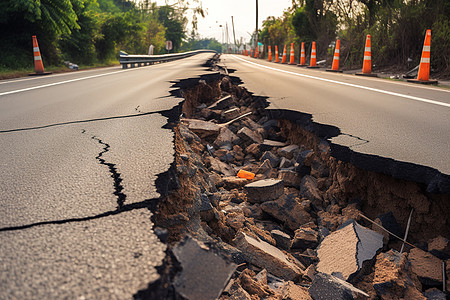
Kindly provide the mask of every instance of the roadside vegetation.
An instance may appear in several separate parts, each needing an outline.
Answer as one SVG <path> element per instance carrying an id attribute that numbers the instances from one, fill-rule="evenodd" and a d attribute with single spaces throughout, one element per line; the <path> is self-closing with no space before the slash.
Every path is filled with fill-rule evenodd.
<path id="1" fill-rule="evenodd" d="M 188 7 L 187 1 L 181 0 L 174 4 L 158 7 L 149 0 L 140 1 L 118 0 L 5 0 L 0 3 L 0 30 L 2 37 L 0 44 L 0 51 L 2 55 L 0 61 L 0 76 L 4 78 L 13 77 L 31 72 L 33 67 L 32 34 L 37 36 L 45 67 L 49 70 L 56 70 L 67 69 L 64 65 L 64 61 L 68 61 L 78 64 L 81 68 L 110 65 L 117 62 L 119 49 L 134 54 L 148 54 L 149 45 L 154 45 L 154 54 L 168 53 L 165 49 L 165 41 L 170 39 L 173 43 L 173 52 L 193 50 L 201 48 L 206 48 L 221 51 L 221 46 L 215 39 L 200 39 L 196 32 L 196 21 L 198 16 L 205 16 L 199 1 L 195 1 Z M 190 9 L 193 16 L 193 30 L 188 33 L 186 29 L 188 21 L 186 14 Z"/>
<path id="2" fill-rule="evenodd" d="M 294 42 L 297 46 L 304 41 L 308 50 L 311 41 L 316 41 L 318 57 L 326 58 L 331 61 L 334 41 L 339 37 L 341 41 L 340 56 L 344 67 L 351 68 L 362 65 L 365 36 L 370 33 L 372 40 L 372 61 L 375 66 L 384 68 L 391 67 L 405 70 L 419 64 L 426 29 L 432 29 L 431 67 L 434 71 L 444 77 L 450 77 L 450 1 L 442 0 L 293 0 L 293 5 L 280 18 L 270 17 L 264 21 L 263 26 L 259 33 L 259 40 L 265 45 L 275 45 L 282 46 L 286 43 Z"/>

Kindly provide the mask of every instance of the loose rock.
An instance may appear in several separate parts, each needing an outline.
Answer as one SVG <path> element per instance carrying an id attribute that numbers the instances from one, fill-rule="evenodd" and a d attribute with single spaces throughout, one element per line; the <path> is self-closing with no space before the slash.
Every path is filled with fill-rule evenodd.
<path id="1" fill-rule="evenodd" d="M 302 276 L 304 267 L 296 259 L 285 254 L 280 250 L 264 241 L 259 240 L 244 233 L 240 232 L 234 241 L 237 248 L 242 251 L 248 261 L 253 264 L 262 268 L 266 268 L 268 272 L 287 280 L 295 280 Z"/>
<path id="2" fill-rule="evenodd" d="M 355 299 L 362 296 L 369 297 L 369 295 L 363 291 L 356 288 L 354 286 L 347 282 L 331 275 L 322 273 L 318 273 L 315 277 L 309 290 L 310 296 L 315 300 L 327 300 L 331 299 L 336 300 L 346 300 Z"/>
<path id="3" fill-rule="evenodd" d="M 442 286 L 442 261 L 438 258 L 429 253 L 417 248 L 413 248 L 410 252 L 408 257 L 411 264 L 412 272 L 416 274 L 423 285 L 424 284 L 430 286 Z"/>
<path id="4" fill-rule="evenodd" d="M 260 203 L 278 198 L 283 194 L 284 188 L 284 184 L 282 180 L 270 179 L 264 179 L 266 180 L 261 180 L 248 184 L 244 188 L 245 193 L 246 191 L 248 201 L 252 203 Z"/>

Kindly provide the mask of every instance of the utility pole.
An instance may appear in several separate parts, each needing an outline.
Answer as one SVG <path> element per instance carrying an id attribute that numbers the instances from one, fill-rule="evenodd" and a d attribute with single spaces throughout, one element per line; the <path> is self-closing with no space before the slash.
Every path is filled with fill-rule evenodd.
<path id="1" fill-rule="evenodd" d="M 256 0 L 256 28 L 255 45 L 255 52 L 258 52 L 258 24 L 258 0 Z"/>
<path id="2" fill-rule="evenodd" d="M 232 22 L 233 31 L 234 45 L 237 46 L 236 43 L 235 33 L 234 22 L 233 16 L 231 16 Z"/>

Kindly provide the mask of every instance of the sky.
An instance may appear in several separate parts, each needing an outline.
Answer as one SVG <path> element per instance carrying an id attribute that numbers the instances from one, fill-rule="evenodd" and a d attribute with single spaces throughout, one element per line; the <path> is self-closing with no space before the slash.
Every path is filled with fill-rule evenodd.
<path id="1" fill-rule="evenodd" d="M 234 18 L 235 34 L 238 41 L 242 36 L 245 43 L 251 39 L 249 33 L 254 32 L 256 24 L 256 0 L 202 0 L 202 5 L 207 14 L 204 18 L 198 18 L 198 32 L 201 38 L 214 38 L 221 42 L 223 38 L 223 31 L 228 23 L 228 29 L 230 40 L 228 41 L 233 42 L 233 37 L 231 17 L 232 15 Z M 258 3 L 259 6 L 258 27 L 262 28 L 262 22 L 270 16 L 280 17 L 286 9 L 292 5 L 292 0 L 259 0 Z M 158 5 L 165 5 L 166 0 L 156 0 Z M 169 0 L 169 4 L 175 2 Z"/>

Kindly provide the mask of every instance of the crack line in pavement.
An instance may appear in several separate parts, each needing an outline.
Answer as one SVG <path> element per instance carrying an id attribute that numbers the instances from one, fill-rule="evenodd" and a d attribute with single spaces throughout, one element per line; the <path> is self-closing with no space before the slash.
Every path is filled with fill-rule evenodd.
<path id="1" fill-rule="evenodd" d="M 349 146 L 349 148 L 360 146 L 366 144 L 370 142 L 369 140 L 366 140 L 357 136 L 351 135 L 353 134 L 341 133 L 341 135 L 347 136 L 353 138 L 354 138 L 361 141 L 361 143 L 359 143 Z"/>
<path id="2" fill-rule="evenodd" d="M 117 171 L 116 164 L 106 162 L 106 160 L 102 158 L 103 154 L 109 151 L 110 149 L 110 145 L 104 142 L 96 136 L 93 136 L 90 138 L 96 141 L 100 144 L 104 146 L 102 152 L 100 152 L 96 158 L 100 163 L 102 165 L 104 165 L 108 167 L 111 174 L 111 176 L 114 180 L 114 187 L 115 191 L 114 193 L 117 197 L 118 209 L 122 208 L 126 199 L 126 194 L 122 193 L 123 187 L 121 183 L 123 179 L 121 177 L 120 173 Z M 87 132 L 83 128 L 82 132 L 83 134 Z"/>
<path id="3" fill-rule="evenodd" d="M 103 213 L 97 215 L 85 217 L 73 218 L 61 220 L 45 221 L 39 222 L 23 225 L 15 226 L 0 228 L 0 232 L 14 231 L 26 229 L 44 225 L 55 225 L 87 221 L 104 218 L 105 217 L 117 215 L 124 212 L 141 209 L 150 209 L 150 211 L 154 210 L 159 199 L 160 198 L 154 198 L 152 199 L 148 199 L 138 203 L 126 204 L 117 209 L 113 211 L 107 211 Z"/>
<path id="4" fill-rule="evenodd" d="M 163 110 L 162 111 L 148 112 L 128 115 L 116 116 L 107 117 L 92 119 L 84 120 L 80 120 L 64 122 L 32 127 L 24 128 L 20 128 L 4 130 L 0 130 L 0 134 L 4 133 L 8 133 L 21 131 L 25 131 L 41 129 L 59 126 L 66 125 L 85 123 L 117 119 L 123 119 L 128 118 L 139 117 L 148 115 L 157 114 L 163 115 L 169 111 Z"/>

